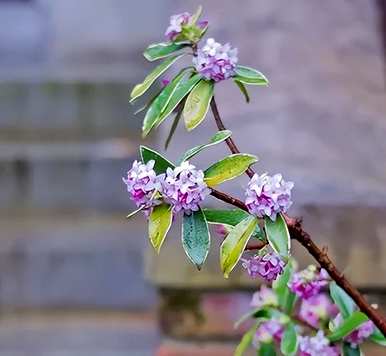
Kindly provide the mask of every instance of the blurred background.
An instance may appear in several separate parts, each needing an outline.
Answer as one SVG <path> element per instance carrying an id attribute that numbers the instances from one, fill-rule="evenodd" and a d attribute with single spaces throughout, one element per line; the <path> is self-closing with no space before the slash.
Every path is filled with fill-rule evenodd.
<path id="1" fill-rule="evenodd" d="M 221 42 L 230 42 L 239 49 L 239 62 L 260 69 L 270 80 L 270 88 L 251 88 L 251 103 L 246 105 L 236 87 L 230 82 L 219 84 L 216 94 L 223 119 L 243 151 L 257 154 L 261 159 L 257 167 L 259 171 L 280 172 L 296 183 L 293 213 L 304 216 L 306 227 L 320 245 L 326 245 L 337 264 L 374 303 L 386 303 L 386 129 L 385 70 L 386 5 L 384 0 L 307 1 L 245 1 L 119 0 L 0 0 L 0 356 L 185 355 L 230 355 L 238 336 L 232 327 L 233 321 L 247 309 L 253 285 L 240 270 L 234 272 L 230 280 L 223 280 L 218 264 L 218 242 L 214 241 L 210 260 L 200 273 L 187 263 L 180 244 L 179 230 L 172 231 L 158 259 L 148 246 L 144 219 L 139 216 L 129 222 L 124 218 L 132 208 L 120 177 L 138 154 L 142 116 L 133 117 L 134 108 L 128 104 L 128 92 L 155 65 L 146 62 L 140 54 L 150 42 L 161 42 L 171 14 L 187 11 L 193 12 L 200 3 L 205 6 L 203 18 L 210 21 L 209 34 Z M 215 129 L 210 113 L 204 124 L 188 135 L 181 125 L 167 153 L 172 160 L 192 146 L 206 142 Z M 196 163 L 202 168 L 227 154 L 225 146 L 211 149 Z M 154 148 L 162 148 L 171 120 L 145 142 Z M 243 178 L 224 187 L 240 197 L 247 180 Z M 296 252 L 302 264 L 310 261 L 296 245 Z M 370 355 L 382 354 L 376 350 L 370 350 Z M 210 200 L 209 205 L 217 206 L 217 202 Z"/>

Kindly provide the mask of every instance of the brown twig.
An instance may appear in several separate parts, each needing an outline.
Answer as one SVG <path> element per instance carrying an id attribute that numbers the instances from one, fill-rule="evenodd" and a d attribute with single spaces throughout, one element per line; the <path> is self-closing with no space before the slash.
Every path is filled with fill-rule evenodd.
<path id="1" fill-rule="evenodd" d="M 368 303 L 364 297 L 347 279 L 337 268 L 330 259 L 325 249 L 321 250 L 313 241 L 308 233 L 302 227 L 302 223 L 301 219 L 291 217 L 284 215 L 290 232 L 291 238 L 298 241 L 315 259 L 319 264 L 323 268 L 328 272 L 330 276 L 354 301 L 360 310 L 366 314 L 370 320 L 372 320 L 382 333 L 386 336 L 386 321 L 382 315 L 378 312 Z M 225 202 L 235 206 L 243 210 L 248 211 L 246 205 L 238 199 L 232 197 L 225 193 L 212 189 L 211 195 Z M 218 129 L 222 131 L 226 129 L 223 123 L 216 104 L 215 98 L 213 97 L 210 104 Z M 226 140 L 226 143 L 233 154 L 241 153 L 231 137 Z M 253 176 L 255 172 L 250 167 L 246 172 L 249 177 Z M 249 244 L 247 249 L 252 249 Z"/>

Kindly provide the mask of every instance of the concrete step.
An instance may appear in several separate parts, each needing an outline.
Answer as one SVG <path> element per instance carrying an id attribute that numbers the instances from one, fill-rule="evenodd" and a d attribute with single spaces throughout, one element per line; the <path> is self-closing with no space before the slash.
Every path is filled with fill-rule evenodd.
<path id="1" fill-rule="evenodd" d="M 159 338 L 154 314 L 144 313 L 133 314 L 125 312 L 87 312 L 71 311 L 65 312 L 56 311 L 48 313 L 3 314 L 0 318 L 0 356 L 128 356 L 150 356 L 155 354 Z"/>
<path id="2" fill-rule="evenodd" d="M 155 291 L 144 281 L 142 252 L 147 239 L 142 217 L 138 221 L 134 218 L 131 225 L 127 224 L 124 211 L 119 215 L 65 215 L 25 216 L 1 218 L 0 247 L 0 307 L 3 311 L 24 308 L 120 308 L 147 309 L 155 304 Z"/>
<path id="3" fill-rule="evenodd" d="M 68 141 L 58 141 L 50 143 L 40 142 L 0 142 L 0 183 L 2 187 L 0 194 L 0 210 L 5 214 L 15 211 L 19 212 L 51 209 L 63 211 L 68 210 L 80 210 L 84 209 L 97 211 L 126 210 L 130 207 L 125 188 L 121 178 L 132 161 L 138 157 L 139 140 L 113 139 L 109 140 Z"/>
<path id="4" fill-rule="evenodd" d="M 61 140 L 65 139 L 127 137 L 129 135 L 139 135 L 142 120 L 132 118 L 134 107 L 128 104 L 128 90 L 143 77 L 139 73 L 137 78 L 130 82 L 122 83 L 91 81 L 85 82 L 37 82 L 33 83 L 23 82 L 8 82 L 0 84 L 0 139 L 8 141 L 13 139 L 40 140 L 45 139 L 51 141 L 57 139 Z"/>

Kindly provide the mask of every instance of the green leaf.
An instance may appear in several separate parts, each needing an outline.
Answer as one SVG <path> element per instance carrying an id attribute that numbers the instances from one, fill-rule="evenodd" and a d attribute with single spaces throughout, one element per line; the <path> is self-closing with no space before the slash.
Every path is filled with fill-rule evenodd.
<path id="1" fill-rule="evenodd" d="M 278 298 L 279 304 L 284 312 L 291 315 L 296 299 L 296 295 L 292 292 L 290 290 L 288 286 L 288 282 L 290 281 L 293 271 L 293 266 L 290 260 L 285 267 L 283 273 L 274 281 L 272 286 L 275 291 Z"/>
<path id="2" fill-rule="evenodd" d="M 209 224 L 220 224 L 228 226 L 235 226 L 243 220 L 250 215 L 246 212 L 240 209 L 220 210 L 222 209 L 203 209 L 203 211 Z M 265 240 L 265 237 L 259 226 L 257 224 L 253 235 L 257 237 L 257 238 L 261 240 Z"/>
<path id="3" fill-rule="evenodd" d="M 347 293 L 333 281 L 334 282 L 331 282 L 329 286 L 330 292 L 331 297 L 336 305 L 337 305 L 344 319 L 348 318 L 353 312 L 355 309 L 355 303 Z"/>
<path id="4" fill-rule="evenodd" d="M 190 131 L 197 127 L 205 118 L 209 108 L 210 102 L 213 96 L 214 86 L 213 81 L 201 80 L 193 89 L 189 94 L 186 100 L 183 113 L 186 129 Z"/>
<path id="5" fill-rule="evenodd" d="M 158 126 L 162 121 L 160 118 L 163 112 L 169 103 L 172 99 L 179 84 L 183 81 L 188 69 L 185 69 L 180 72 L 161 92 L 154 100 L 147 111 L 143 123 L 143 127 L 142 129 L 144 137 L 148 135 L 152 129 Z"/>
<path id="6" fill-rule="evenodd" d="M 250 101 L 250 98 L 247 90 L 243 83 L 237 80 L 234 80 L 235 84 L 237 85 L 241 92 L 244 96 L 247 103 L 251 102 Z"/>
<path id="7" fill-rule="evenodd" d="M 252 318 L 259 319 L 269 319 L 275 317 L 279 315 L 277 310 L 269 308 L 263 308 L 263 309 L 259 307 L 260 308 L 255 308 L 249 311 L 240 317 L 234 324 L 234 328 L 236 329 L 243 323 L 248 320 Z"/>
<path id="8" fill-rule="evenodd" d="M 252 85 L 268 85 L 268 79 L 260 72 L 252 68 L 251 68 L 244 66 L 238 65 L 237 67 L 236 65 L 234 80 L 236 80 L 242 83 Z"/>
<path id="9" fill-rule="evenodd" d="M 348 343 L 343 343 L 342 346 L 342 356 L 361 356 L 361 351 L 359 347 L 350 347 L 352 346 Z"/>
<path id="10" fill-rule="evenodd" d="M 257 162 L 258 158 L 253 155 L 240 153 L 231 155 L 217 162 L 211 166 L 204 172 L 205 178 L 207 185 L 212 187 L 217 185 L 225 181 L 227 181 L 239 176 L 245 172 L 251 164 Z"/>
<path id="11" fill-rule="evenodd" d="M 155 122 L 154 127 L 158 126 L 162 123 L 164 119 L 170 115 L 177 106 L 186 96 L 193 89 L 196 84 L 200 81 L 201 77 L 198 73 L 192 76 L 192 77 L 185 81 L 180 81 L 176 87 L 167 105 Z"/>
<path id="12" fill-rule="evenodd" d="M 256 326 L 254 326 L 246 332 L 243 336 L 235 351 L 234 356 L 243 356 L 246 351 L 250 346 L 252 343 L 254 336 L 256 332 Z"/>
<path id="13" fill-rule="evenodd" d="M 167 138 L 165 142 L 165 146 L 164 147 L 166 151 L 168 147 L 175 132 L 177 128 L 179 122 L 182 116 L 183 107 L 180 107 L 177 112 L 177 114 L 176 114 L 172 124 Z"/>
<path id="14" fill-rule="evenodd" d="M 368 318 L 364 313 L 356 311 L 352 313 L 349 317 L 344 320 L 343 320 L 342 324 L 335 329 L 331 334 L 327 336 L 328 338 L 331 342 L 335 342 L 341 340 L 341 339 L 349 334 L 362 324 L 368 320 Z"/>
<path id="15" fill-rule="evenodd" d="M 371 336 L 370 335 L 370 340 L 373 341 L 373 342 L 383 346 L 386 346 L 386 339 L 385 337 L 377 327 Z"/>
<path id="16" fill-rule="evenodd" d="M 226 237 L 221 245 L 220 252 L 220 260 L 221 268 L 223 272 L 225 278 L 228 278 L 230 273 L 236 265 L 243 253 L 249 239 L 254 231 L 258 221 L 255 216 L 248 216 L 233 228 L 231 232 Z"/>
<path id="17" fill-rule="evenodd" d="M 205 215 L 208 223 L 215 224 L 222 224 L 232 226 L 236 225 L 250 215 L 248 213 L 240 209 L 232 209 L 228 210 L 216 209 L 202 209 Z"/>
<path id="18" fill-rule="evenodd" d="M 136 99 L 145 93 L 155 81 L 158 78 L 177 60 L 183 55 L 178 55 L 180 56 L 174 56 L 166 60 L 159 65 L 148 75 L 146 77 L 142 83 L 136 85 L 133 89 L 130 95 L 130 102 L 134 101 Z"/>
<path id="19" fill-rule="evenodd" d="M 150 240 L 157 253 L 159 253 L 160 249 L 171 226 L 173 217 L 172 209 L 170 205 L 166 204 L 160 204 L 162 205 L 155 206 L 152 211 L 149 217 L 149 222 L 148 227 Z"/>
<path id="20" fill-rule="evenodd" d="M 276 353 L 275 348 L 273 343 L 261 343 L 258 351 L 258 355 L 261 356 L 276 356 Z"/>
<path id="21" fill-rule="evenodd" d="M 194 211 L 189 215 L 184 214 L 183 218 L 182 233 L 182 241 L 183 247 L 187 255 L 192 262 L 200 269 L 207 257 L 209 251 L 210 245 L 210 237 L 207 223 L 204 215 L 201 209 L 197 210 L 199 211 Z"/>
<path id="22" fill-rule="evenodd" d="M 283 355 L 295 355 L 297 351 L 298 347 L 298 340 L 297 335 L 294 324 L 290 322 L 290 323 L 287 324 L 285 331 L 282 338 L 280 348 Z"/>
<path id="23" fill-rule="evenodd" d="M 265 228 L 268 241 L 273 250 L 277 253 L 284 257 L 288 257 L 290 252 L 291 242 L 289 233 L 287 225 L 282 215 L 278 214 L 275 221 L 272 221 L 269 217 L 265 217 L 264 222 L 265 220 Z"/>
<path id="24" fill-rule="evenodd" d="M 158 90 L 156 94 L 144 105 L 136 110 L 133 114 L 136 115 L 143 111 L 148 110 L 148 109 L 161 92 L 164 89 L 162 88 L 159 90 Z"/>
<path id="25" fill-rule="evenodd" d="M 143 54 L 144 56 L 147 60 L 152 61 L 166 57 L 167 57 L 171 55 L 175 52 L 180 50 L 187 46 L 189 44 L 183 42 L 179 43 L 173 42 L 166 42 L 164 43 L 157 43 L 149 45 Z"/>
<path id="26" fill-rule="evenodd" d="M 155 161 L 154 170 L 157 174 L 165 173 L 168 167 L 173 168 L 176 166 L 157 152 L 145 146 L 141 145 L 140 148 L 140 153 L 142 161 L 145 163 L 150 162 L 148 161 L 153 160 Z"/>
<path id="27" fill-rule="evenodd" d="M 126 216 L 127 219 L 129 219 L 135 215 L 144 208 L 143 207 L 142 205 L 141 207 L 140 207 L 137 209 L 133 211 Z"/>
<path id="28" fill-rule="evenodd" d="M 211 138 L 208 144 L 202 144 L 192 148 L 185 152 L 180 161 L 181 162 L 188 160 L 205 149 L 211 146 L 215 145 L 224 141 L 231 136 L 232 132 L 229 130 L 222 130 L 224 131 L 219 131 L 214 135 Z"/>

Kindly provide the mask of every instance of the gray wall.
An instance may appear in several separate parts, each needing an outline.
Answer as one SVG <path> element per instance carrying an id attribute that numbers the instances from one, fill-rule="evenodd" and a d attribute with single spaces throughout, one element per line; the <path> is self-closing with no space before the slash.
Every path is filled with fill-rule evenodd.
<path id="1" fill-rule="evenodd" d="M 129 162 L 137 156 L 141 118 L 134 118 L 127 101 L 128 91 L 153 65 L 144 61 L 140 53 L 148 43 L 161 40 L 170 14 L 185 10 L 194 11 L 199 1 L 64 0 L 60 1 L 37 0 L 28 2 L 0 2 L 0 184 L 1 255 L 0 284 L 0 302 L 5 306 L 72 306 L 147 307 L 154 302 L 154 292 L 144 280 L 141 254 L 146 241 L 142 219 L 130 224 L 123 219 L 131 207 L 120 179 Z M 349 275 L 360 285 L 383 287 L 386 282 L 386 232 L 383 221 L 386 198 L 386 172 L 384 162 L 386 147 L 384 63 L 377 2 L 356 0 L 339 2 L 331 0 L 320 2 L 297 0 L 290 2 L 245 0 L 241 3 L 233 1 L 205 2 L 205 16 L 211 23 L 210 34 L 222 41 L 229 41 L 240 49 L 240 63 L 259 68 L 271 81 L 269 88 L 251 88 L 252 101 L 248 106 L 231 82 L 220 84 L 215 90 L 224 120 L 243 150 L 260 155 L 259 171 L 281 172 L 296 183 L 294 213 L 306 214 L 309 227 L 320 243 L 334 246 L 332 251 L 342 268 L 350 265 Z M 189 280 L 192 272 L 187 266 L 175 270 L 185 272 L 172 277 L 161 268 L 173 252 L 179 267 L 185 258 L 179 245 L 170 241 L 169 247 L 157 261 L 152 253 L 147 267 L 156 283 L 172 283 Z M 182 126 L 168 153 L 171 158 L 176 158 L 187 148 L 207 140 L 214 129 L 210 114 L 205 123 L 188 136 Z M 227 153 L 224 146 L 209 150 L 198 163 L 204 167 Z M 171 122 L 165 122 L 159 135 L 153 135 L 147 143 L 160 146 Z M 242 196 L 238 183 L 223 187 Z M 357 221 L 371 222 L 371 229 L 358 229 Z M 366 258 L 366 269 L 357 262 Z M 219 276 L 216 265 L 211 269 Z"/>

